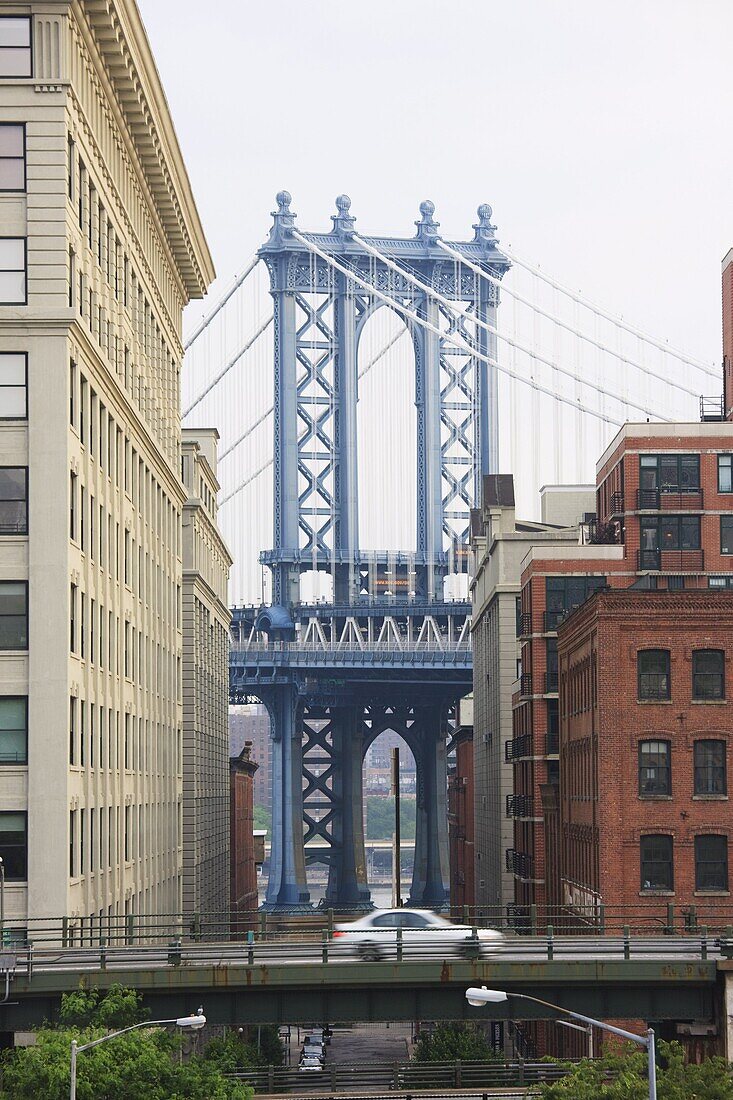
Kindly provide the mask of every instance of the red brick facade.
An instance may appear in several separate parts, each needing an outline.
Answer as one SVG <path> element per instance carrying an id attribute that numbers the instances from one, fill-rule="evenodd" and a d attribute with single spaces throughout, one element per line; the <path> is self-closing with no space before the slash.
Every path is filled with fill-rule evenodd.
<path id="1" fill-rule="evenodd" d="M 521 677 L 514 700 L 513 740 L 507 744 L 507 758 L 513 761 L 514 793 L 509 809 L 514 817 L 514 848 L 507 853 L 507 866 L 514 871 L 517 917 L 528 916 L 528 907 L 564 904 L 558 869 L 547 867 L 548 852 L 563 850 L 564 807 L 547 788 L 561 783 L 560 722 L 558 707 L 558 627 L 564 618 L 598 586 L 695 593 L 708 600 L 733 589 L 733 426 L 720 422 L 696 424 L 627 424 L 602 456 L 597 472 L 597 523 L 584 530 L 582 544 L 537 544 L 526 557 L 522 577 L 521 620 L 522 654 Z M 587 868 L 583 880 L 592 879 L 592 868 Z M 546 837 L 546 824 L 556 833 Z"/>
<path id="2" fill-rule="evenodd" d="M 449 775 L 448 784 L 448 815 L 450 858 L 450 904 L 453 911 L 459 910 L 464 906 L 475 906 L 474 853 L 474 777 L 473 754 L 473 726 L 459 728 L 456 741 L 456 762 Z"/>
<path id="3" fill-rule="evenodd" d="M 233 935 L 242 934 L 249 926 L 253 926 L 252 915 L 258 908 L 258 897 L 253 826 L 253 799 L 254 777 L 258 766 L 250 757 L 251 743 L 246 741 L 239 756 L 230 758 L 230 889 Z"/>
<path id="4" fill-rule="evenodd" d="M 728 773 L 733 762 L 728 698 L 733 691 L 733 591 L 603 591 L 596 593 L 558 627 L 560 727 L 560 902 L 571 909 L 591 908 L 602 902 L 609 908 L 672 904 L 679 910 L 730 911 L 727 863 L 733 827 L 728 798 Z M 700 653 L 721 652 L 721 676 L 697 672 Z M 668 655 L 653 667 L 667 670 L 646 675 L 644 660 L 649 651 Z"/>

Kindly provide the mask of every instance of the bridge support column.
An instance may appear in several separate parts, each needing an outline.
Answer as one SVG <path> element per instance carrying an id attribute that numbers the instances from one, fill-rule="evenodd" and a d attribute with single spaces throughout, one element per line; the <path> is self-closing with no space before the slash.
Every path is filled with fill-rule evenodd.
<path id="1" fill-rule="evenodd" d="M 726 970 L 723 974 L 724 983 L 723 992 L 723 1012 L 722 1031 L 724 1039 L 724 1055 L 727 1062 L 733 1062 L 733 972 Z"/>
<path id="2" fill-rule="evenodd" d="M 268 704 L 272 726 L 272 832 L 270 872 L 264 910 L 311 911 L 310 900 L 306 877 L 303 835 L 302 738 L 298 699 L 289 688 L 277 694 Z"/>
<path id="3" fill-rule="evenodd" d="M 416 738 L 419 747 L 416 759 L 417 771 L 416 837 L 413 877 L 408 904 L 413 906 L 439 909 L 449 902 L 449 855 L 448 851 L 446 739 L 441 708 L 437 708 L 421 710 L 419 721 L 422 735 Z"/>
<path id="4" fill-rule="evenodd" d="M 325 904 L 329 908 L 369 911 L 373 908 L 367 880 L 363 820 L 362 762 L 362 707 L 349 707 L 331 708 L 334 758 L 341 766 L 334 769 L 334 800 L 339 808 L 333 831 L 333 842 Z"/>

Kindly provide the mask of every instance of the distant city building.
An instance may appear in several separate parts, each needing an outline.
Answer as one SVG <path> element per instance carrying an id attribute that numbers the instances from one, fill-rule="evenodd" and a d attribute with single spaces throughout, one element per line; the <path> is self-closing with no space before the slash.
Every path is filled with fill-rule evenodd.
<path id="1" fill-rule="evenodd" d="M 272 754 L 271 727 L 270 719 L 264 704 L 247 704 L 240 706 L 234 706 L 229 708 L 229 733 L 230 757 L 238 756 L 246 742 L 251 742 L 251 758 L 257 763 L 257 770 L 255 774 L 253 791 L 254 805 L 270 810 L 272 797 L 271 782 Z"/>
<path id="2" fill-rule="evenodd" d="M 213 429 L 184 429 L 182 435 L 182 476 L 188 495 L 183 511 L 183 578 L 182 601 L 183 648 L 183 908 L 188 913 L 221 913 L 229 911 L 229 745 L 228 710 L 229 665 L 229 626 L 231 619 L 227 600 L 228 578 L 232 559 L 217 527 L 216 447 L 219 434 Z"/>
<path id="3" fill-rule="evenodd" d="M 178 912 L 182 904 L 182 570 L 181 519 L 186 497 L 180 474 L 180 412 L 181 316 L 188 300 L 201 297 L 215 275 L 166 101 L 137 7 L 132 0 L 30 4 L 5 8 L 0 24 L 0 97 L 3 158 L 0 167 L 0 551 L 0 648 L 0 758 L 4 769 L 0 806 L 0 848 L 5 870 L 5 917 L 20 921 L 69 915 L 71 936 L 87 935 L 110 919 L 146 912 Z"/>
<path id="4" fill-rule="evenodd" d="M 251 757 L 252 743 L 245 742 L 240 752 L 229 760 L 230 835 L 229 862 L 231 905 L 231 929 L 233 935 L 241 935 L 252 926 L 252 915 L 258 908 L 257 864 L 264 861 L 264 839 L 260 833 L 258 838 L 260 851 L 256 850 L 253 822 L 253 783 L 259 766 Z"/>
<path id="5" fill-rule="evenodd" d="M 728 420 L 733 420 L 733 249 L 731 249 L 724 258 L 722 266 L 722 316 L 723 338 L 723 391 L 721 412 L 723 417 Z M 715 413 L 715 402 L 707 403 L 707 408 L 711 411 L 711 415 Z M 703 412 L 706 407 L 705 399 L 703 399 Z"/>

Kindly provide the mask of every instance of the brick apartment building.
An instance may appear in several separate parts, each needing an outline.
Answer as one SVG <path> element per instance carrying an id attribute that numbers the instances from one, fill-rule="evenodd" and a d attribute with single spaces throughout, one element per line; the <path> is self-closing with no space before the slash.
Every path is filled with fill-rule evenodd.
<path id="1" fill-rule="evenodd" d="M 733 688 L 733 590 L 718 591 L 707 586 L 683 590 L 604 590 L 595 593 L 558 628 L 560 727 L 559 866 L 548 868 L 549 900 L 587 914 L 604 902 L 608 908 L 657 906 L 661 915 L 671 903 L 678 910 L 700 910 L 699 923 L 709 923 L 703 915 L 730 911 L 728 852 L 733 828 L 728 801 L 731 732 L 728 699 Z"/>
<path id="2" fill-rule="evenodd" d="M 459 702 L 458 725 L 455 736 L 455 763 L 448 768 L 448 825 L 449 831 L 450 901 L 451 911 L 460 913 L 463 907 L 476 905 L 474 865 L 475 848 L 474 841 L 474 777 L 473 754 L 473 699 L 470 695 Z"/>
<path id="3" fill-rule="evenodd" d="M 253 803 L 254 779 L 259 765 L 251 758 L 252 742 L 245 742 L 238 754 L 229 759 L 230 787 L 230 872 L 231 930 L 233 935 L 241 935 L 251 922 L 252 914 L 258 909 L 257 862 L 262 862 L 262 854 L 257 858 L 253 825 Z"/>
<path id="4" fill-rule="evenodd" d="M 513 761 L 514 793 L 507 806 L 514 816 L 514 847 L 506 853 L 507 866 L 514 874 L 517 915 L 526 915 L 529 907 L 558 901 L 557 862 L 565 843 L 552 816 L 561 811 L 558 786 L 561 782 L 558 627 L 565 617 L 599 588 L 705 593 L 707 597 L 733 589 L 733 426 L 719 420 L 687 424 L 627 424 L 621 429 L 599 461 L 597 469 L 597 520 L 586 525 L 579 544 L 534 544 L 523 561 L 521 607 L 521 675 L 514 698 L 513 738 L 507 745 L 507 757 Z"/>

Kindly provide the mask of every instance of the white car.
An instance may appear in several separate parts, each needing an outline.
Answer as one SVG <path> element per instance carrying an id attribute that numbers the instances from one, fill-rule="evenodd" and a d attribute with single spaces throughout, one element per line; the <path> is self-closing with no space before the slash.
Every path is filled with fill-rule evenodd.
<path id="1" fill-rule="evenodd" d="M 397 956 L 397 930 L 402 929 L 402 953 L 439 957 L 458 955 L 470 958 L 478 956 L 482 957 L 495 953 L 503 943 L 503 933 L 492 929 L 478 929 L 474 938 L 474 930 L 468 926 L 454 924 L 429 910 L 400 908 L 392 910 L 377 910 L 352 923 L 336 925 L 333 935 L 343 942 L 345 949 L 366 961 L 376 961 Z"/>
<path id="2" fill-rule="evenodd" d="M 301 1062 L 298 1068 L 298 1073 L 323 1073 L 323 1067 L 321 1063 L 318 1059 L 309 1059 L 301 1061 Z"/>

